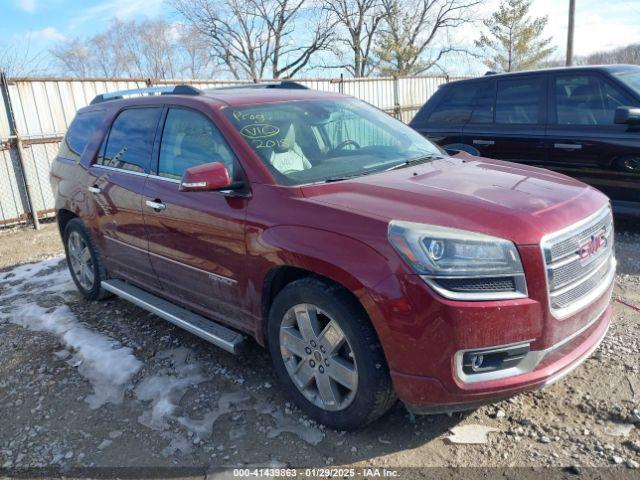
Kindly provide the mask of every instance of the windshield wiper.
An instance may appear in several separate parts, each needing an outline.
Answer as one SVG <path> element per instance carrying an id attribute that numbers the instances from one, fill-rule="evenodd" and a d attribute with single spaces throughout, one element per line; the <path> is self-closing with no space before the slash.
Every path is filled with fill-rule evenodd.
<path id="1" fill-rule="evenodd" d="M 371 172 L 359 172 L 361 173 L 351 175 L 339 176 L 334 177 L 330 177 L 324 180 L 324 183 L 330 183 L 345 180 L 352 179 L 360 176 L 365 175 L 368 173 L 373 173 Z"/>
<path id="2" fill-rule="evenodd" d="M 349 175 L 336 176 L 327 178 L 322 182 L 328 183 L 346 180 L 374 173 L 393 170 L 416 164 L 423 163 L 432 160 L 444 158 L 443 156 L 435 154 L 428 154 L 407 160 L 386 169 L 371 169 Z"/>
<path id="3" fill-rule="evenodd" d="M 389 168 L 385 171 L 389 171 L 398 169 L 425 162 L 432 160 L 441 159 L 445 157 L 435 154 L 426 154 L 404 161 Z"/>

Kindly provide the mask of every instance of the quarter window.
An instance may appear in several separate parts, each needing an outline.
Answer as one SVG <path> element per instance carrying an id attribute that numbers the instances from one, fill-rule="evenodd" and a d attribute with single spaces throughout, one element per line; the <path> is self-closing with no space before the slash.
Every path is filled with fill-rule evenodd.
<path id="1" fill-rule="evenodd" d="M 103 111 L 92 111 L 90 112 L 79 113 L 73 121 L 60 145 L 58 154 L 60 157 L 79 162 L 82 155 L 92 135 L 99 127 L 103 118 Z"/>
<path id="2" fill-rule="evenodd" d="M 460 86 L 450 87 L 444 98 L 431 114 L 427 123 L 454 124 L 461 124 L 466 123 L 470 116 L 475 102 L 475 88 L 470 88 L 469 85 L 458 85 Z"/>
<path id="3" fill-rule="evenodd" d="M 542 94 L 542 83 L 540 78 L 528 78 L 527 79 L 507 80 L 499 81 L 496 100 L 496 123 L 501 124 L 534 124 L 538 123 L 539 110 Z"/>
<path id="4" fill-rule="evenodd" d="M 629 105 L 631 102 L 627 95 L 607 82 L 594 75 L 558 76 L 555 81 L 556 109 L 557 123 L 561 125 L 613 125 L 615 110 L 618 106 Z"/>
<path id="5" fill-rule="evenodd" d="M 483 82 L 478 84 L 475 90 L 475 105 L 470 120 L 471 123 L 493 123 L 495 96 L 495 82 Z"/>
<path id="6" fill-rule="evenodd" d="M 146 108 L 133 108 L 122 111 L 113 123 L 109 134 L 104 152 L 98 160 L 98 164 L 138 172 L 145 172 L 148 168 L 153 147 L 155 133 L 161 110 L 160 108 L 148 107 Z"/>
<path id="7" fill-rule="evenodd" d="M 232 179 L 234 169 L 235 157 L 218 130 L 205 116 L 194 111 L 183 109 L 169 109 L 164 128 L 160 151 L 158 175 L 169 178 L 180 179 L 188 168 L 211 162 L 221 162 L 226 166 Z"/>

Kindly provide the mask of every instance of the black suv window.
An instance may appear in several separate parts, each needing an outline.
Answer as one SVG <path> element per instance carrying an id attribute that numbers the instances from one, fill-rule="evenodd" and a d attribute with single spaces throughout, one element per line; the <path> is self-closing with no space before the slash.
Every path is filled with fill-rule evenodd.
<path id="1" fill-rule="evenodd" d="M 569 76 L 560 76 L 555 79 L 555 95 L 557 123 L 561 125 L 613 125 L 615 110 L 618 106 L 629 105 L 632 101 L 619 89 L 595 75 L 573 75 Z"/>
<path id="2" fill-rule="evenodd" d="M 496 123 L 505 124 L 534 124 L 538 123 L 539 108 L 541 102 L 542 90 L 542 82 L 540 78 L 525 78 L 527 79 L 499 80 L 496 101 Z"/>
<path id="3" fill-rule="evenodd" d="M 110 130 L 104 152 L 98 160 L 98 164 L 106 166 L 139 172 L 145 172 L 148 168 L 153 147 L 155 133 L 162 108 L 154 107 L 146 107 L 144 108 L 133 108 L 122 111 L 114 121 Z"/>
<path id="4" fill-rule="evenodd" d="M 450 87 L 438 105 L 431 114 L 427 123 L 456 124 L 461 124 L 467 122 L 471 114 L 474 104 L 475 88 L 471 87 L 467 84 Z"/>
<path id="5" fill-rule="evenodd" d="M 203 115 L 194 111 L 172 107 L 168 112 L 163 132 L 159 160 L 158 175 L 169 178 L 180 179 L 188 168 L 199 165 L 212 162 L 222 162 L 227 168 L 232 179 L 234 169 L 235 157 L 217 128 Z"/>
<path id="6" fill-rule="evenodd" d="M 475 105 L 470 120 L 471 123 L 492 123 L 493 121 L 495 100 L 495 81 L 485 81 L 477 84 L 474 92 L 475 94 Z"/>
<path id="7" fill-rule="evenodd" d="M 80 159 L 92 135 L 101 124 L 103 117 L 103 111 L 93 111 L 80 113 L 76 116 L 69 128 L 60 146 L 58 154 L 61 157 L 78 162 Z"/>

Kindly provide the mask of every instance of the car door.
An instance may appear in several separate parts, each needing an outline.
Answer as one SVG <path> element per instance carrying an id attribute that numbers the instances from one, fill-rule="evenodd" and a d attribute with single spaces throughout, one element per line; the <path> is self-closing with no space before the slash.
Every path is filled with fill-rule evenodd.
<path id="1" fill-rule="evenodd" d="M 472 117 L 464 129 L 464 142 L 476 148 L 481 156 L 530 164 L 541 164 L 546 160 L 545 128 L 546 112 L 545 92 L 546 80 L 545 75 L 529 75 L 512 78 L 498 78 L 493 117 L 492 124 L 489 120 L 491 114 L 489 101 L 491 89 L 487 85 L 484 96 L 488 99 L 478 106 L 478 116 Z"/>
<path id="2" fill-rule="evenodd" d="M 191 309 L 240 328 L 246 327 L 246 312 L 240 310 L 240 292 L 245 288 L 243 275 L 246 263 L 245 234 L 244 223 L 248 198 L 215 191 L 193 192 L 180 192 L 179 187 L 181 178 L 187 168 L 216 161 L 224 163 L 233 179 L 241 178 L 243 174 L 234 154 L 213 122 L 201 112 L 181 107 L 170 107 L 166 111 L 161 139 L 157 155 L 157 167 L 147 181 L 144 192 L 144 216 L 152 265 L 167 296 Z"/>
<path id="3" fill-rule="evenodd" d="M 620 106 L 638 106 L 638 102 L 612 80 L 598 72 L 569 73 L 553 74 L 550 86 L 550 119 L 547 131 L 547 144 L 549 151 L 549 167 L 553 169 L 579 179 L 600 189 L 615 201 L 640 201 L 638 194 L 640 175 L 639 170 L 628 169 L 622 161 L 628 157 L 640 157 L 640 130 L 636 127 L 614 123 L 615 109 Z"/>
<path id="4" fill-rule="evenodd" d="M 158 107 L 137 107 L 122 110 L 115 118 L 109 131 L 104 140 L 95 163 L 90 166 L 89 173 L 93 178 L 89 188 L 94 203 L 100 235 L 99 237 L 107 269 L 112 276 L 120 277 L 147 288 L 159 288 L 157 277 L 152 269 L 148 253 L 148 245 L 142 212 L 142 194 L 150 165 L 155 136 L 162 109 Z"/>

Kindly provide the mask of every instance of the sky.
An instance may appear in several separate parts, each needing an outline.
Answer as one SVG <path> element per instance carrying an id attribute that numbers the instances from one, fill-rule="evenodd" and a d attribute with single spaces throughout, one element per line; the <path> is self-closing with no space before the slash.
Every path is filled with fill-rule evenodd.
<path id="1" fill-rule="evenodd" d="M 46 65 L 48 49 L 57 43 L 66 39 L 90 35 L 105 28 L 111 18 L 116 17 L 124 20 L 162 17 L 172 22 L 176 18 L 164 0 L 0 0 L 0 45 L 8 45 L 41 57 Z M 576 27 L 573 53 L 580 55 L 640 42 L 640 0 L 576 0 Z M 549 15 L 549 19 L 546 34 L 552 37 L 558 58 L 564 58 L 567 30 L 568 0 L 533 0 L 531 16 Z M 451 40 L 460 45 L 473 45 L 473 40 L 479 36 L 480 22 L 456 30 Z M 485 70 L 480 62 L 473 60 L 462 62 L 456 61 L 445 66 L 452 73 L 462 73 L 479 72 Z M 497 8 L 500 0 L 486 0 L 476 14 L 477 18 Z"/>

